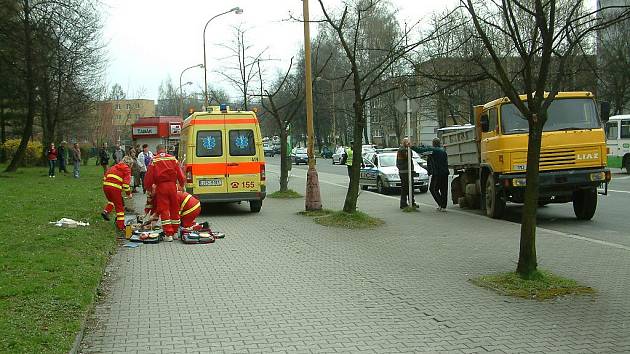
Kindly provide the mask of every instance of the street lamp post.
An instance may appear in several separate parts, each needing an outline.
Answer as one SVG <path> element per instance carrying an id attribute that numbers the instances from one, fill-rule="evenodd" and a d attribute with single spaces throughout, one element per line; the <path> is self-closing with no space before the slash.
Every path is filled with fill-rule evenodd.
<path id="1" fill-rule="evenodd" d="M 193 83 L 190 81 L 180 85 L 178 89 L 180 93 L 179 100 L 180 101 L 179 108 L 179 114 L 182 119 L 184 118 L 183 115 L 183 92 L 182 87 L 187 85 L 191 85 Z M 181 83 L 181 80 L 180 81 Z"/>
<path id="2" fill-rule="evenodd" d="M 198 64 L 185 68 L 180 74 L 179 80 L 180 100 L 180 115 L 183 119 L 183 105 L 182 80 L 183 73 L 188 70 L 197 67 L 202 68 L 205 66 L 202 64 Z"/>
<path id="3" fill-rule="evenodd" d="M 203 36 L 203 56 L 204 78 L 204 95 L 205 99 L 204 104 L 204 108 L 207 112 L 208 102 L 208 92 L 207 75 L 206 52 L 206 45 L 205 34 L 209 23 L 214 19 L 220 16 L 233 12 L 236 14 L 242 14 L 244 10 L 239 7 L 234 7 L 234 8 L 214 16 L 207 21 L 204 27 Z"/>
<path id="4" fill-rule="evenodd" d="M 314 136 L 313 119 L 313 105 L 312 88 L 311 65 L 310 31 L 309 24 L 309 15 L 308 0 L 303 0 L 304 41 L 305 51 L 305 84 L 306 90 L 305 94 L 307 123 L 307 131 L 308 137 L 307 141 L 308 165 L 305 205 L 306 211 L 321 210 L 322 206 L 317 172 L 315 168 L 314 150 L 313 141 Z"/>

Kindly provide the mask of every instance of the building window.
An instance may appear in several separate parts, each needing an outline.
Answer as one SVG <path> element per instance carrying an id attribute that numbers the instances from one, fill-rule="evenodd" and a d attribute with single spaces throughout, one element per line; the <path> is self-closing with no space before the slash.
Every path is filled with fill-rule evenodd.
<path id="1" fill-rule="evenodd" d="M 116 110 L 120 110 L 120 105 L 118 102 L 116 105 L 115 103 L 115 108 Z"/>
<path id="2" fill-rule="evenodd" d="M 126 105 L 126 109 L 128 110 L 131 109 L 131 106 L 128 102 Z"/>
<path id="3" fill-rule="evenodd" d="M 138 109 L 140 108 L 140 104 L 139 103 L 135 103 L 135 108 Z"/>

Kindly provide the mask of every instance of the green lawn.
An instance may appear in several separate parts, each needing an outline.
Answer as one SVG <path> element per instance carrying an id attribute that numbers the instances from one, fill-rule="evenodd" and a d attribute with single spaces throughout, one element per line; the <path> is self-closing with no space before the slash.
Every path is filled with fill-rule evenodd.
<path id="1" fill-rule="evenodd" d="M 105 199 L 101 190 L 102 168 L 91 165 L 81 167 L 81 179 L 74 179 L 70 173 L 52 178 L 47 178 L 47 168 L 23 168 L 14 174 L 0 173 L 0 352 L 38 353 L 42 352 L 67 353 L 71 347 L 87 310 L 94 301 L 103 270 L 109 255 L 115 251 L 115 234 L 113 225 L 102 220 L 100 215 Z M 72 229 L 59 228 L 48 223 L 63 217 L 89 222 L 91 226 Z M 1 172 L 6 166 L 0 165 Z"/>

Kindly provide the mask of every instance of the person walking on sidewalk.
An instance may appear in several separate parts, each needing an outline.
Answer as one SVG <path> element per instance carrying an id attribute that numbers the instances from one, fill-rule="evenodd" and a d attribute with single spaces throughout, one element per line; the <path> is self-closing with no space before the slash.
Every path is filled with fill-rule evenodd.
<path id="1" fill-rule="evenodd" d="M 103 143 L 103 144 L 99 152 L 99 156 L 98 158 L 99 162 L 103 169 L 103 174 L 105 175 L 107 171 L 108 167 L 109 159 L 109 155 L 107 151 L 107 143 Z"/>
<path id="2" fill-rule="evenodd" d="M 125 213 L 122 195 L 124 191 L 129 199 L 132 196 L 129 184 L 131 179 L 131 166 L 133 163 L 133 159 L 127 156 L 125 156 L 120 163 L 118 163 L 108 169 L 106 174 L 103 178 L 103 191 L 108 201 L 101 214 L 104 220 L 108 221 L 110 220 L 109 215 L 114 208 L 116 212 L 116 225 L 119 230 L 124 230 Z"/>
<path id="3" fill-rule="evenodd" d="M 73 164 L 73 174 L 74 178 L 79 178 L 80 170 L 79 172 L 81 160 L 81 152 L 79 146 L 79 144 L 75 142 L 71 151 L 71 156 Z"/>
<path id="4" fill-rule="evenodd" d="M 448 166 L 448 157 L 446 151 L 442 148 L 440 139 L 436 137 L 432 142 L 433 147 L 413 147 L 412 149 L 420 154 L 424 154 L 428 152 L 428 156 L 427 160 L 428 166 L 428 173 L 431 177 L 429 189 L 438 206 L 437 210 L 444 212 L 446 211 L 448 196 L 448 177 L 450 173 Z"/>
<path id="5" fill-rule="evenodd" d="M 411 170 L 409 170 L 409 157 L 408 150 L 411 145 L 409 138 L 404 138 L 400 147 L 397 152 L 396 162 L 396 166 L 398 169 L 401 182 L 400 209 L 403 209 L 409 206 L 409 173 L 412 177 L 414 172 L 413 160 L 411 166 Z M 411 199 L 413 207 L 419 207 L 415 202 L 415 198 L 412 187 Z"/>
<path id="6" fill-rule="evenodd" d="M 143 190 L 143 194 L 147 191 L 144 186 L 144 180 L 147 170 L 148 166 L 150 166 L 153 156 L 152 152 L 148 149 L 148 144 L 142 144 L 142 151 L 138 154 L 137 158 L 137 162 L 139 167 L 140 185 L 141 183 Z"/>
<path id="7" fill-rule="evenodd" d="M 62 172 L 67 173 L 66 166 L 66 160 L 67 162 L 66 153 L 67 155 L 66 146 L 66 141 L 62 141 L 58 149 L 58 160 L 59 170 L 60 174 Z"/>
<path id="8" fill-rule="evenodd" d="M 156 185 L 154 199 L 156 210 L 160 217 L 163 230 L 165 234 L 165 241 L 172 242 L 174 236 L 178 230 L 180 225 L 179 206 L 177 197 L 178 185 L 182 188 L 185 184 L 185 177 L 175 157 L 165 152 L 165 148 L 163 144 L 157 145 L 157 154 L 152 160 L 144 179 L 144 186 L 145 190 L 150 190 L 154 184 Z"/>
<path id="9" fill-rule="evenodd" d="M 47 160 L 48 158 L 49 169 L 48 176 L 51 177 L 55 177 L 55 169 L 58 156 L 58 151 L 55 147 L 55 143 L 50 143 L 50 145 L 46 152 Z"/>

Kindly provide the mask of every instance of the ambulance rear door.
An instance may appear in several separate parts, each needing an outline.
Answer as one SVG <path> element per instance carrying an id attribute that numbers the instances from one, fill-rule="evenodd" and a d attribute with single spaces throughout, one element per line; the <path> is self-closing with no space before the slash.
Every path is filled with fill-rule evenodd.
<path id="1" fill-rule="evenodd" d="M 227 143 L 225 133 L 225 125 L 222 119 L 218 117 L 214 118 L 199 117 L 195 122 L 195 157 L 192 169 L 194 194 L 198 195 L 205 194 L 222 194 L 227 193 L 226 168 Z"/>
<path id="2" fill-rule="evenodd" d="M 247 192 L 260 192 L 261 188 L 261 165 L 265 161 L 261 161 L 262 149 L 262 143 L 259 138 L 257 119 L 253 114 L 230 114 L 226 114 L 227 153 L 227 180 L 228 184 L 227 188 L 229 193 Z"/>

